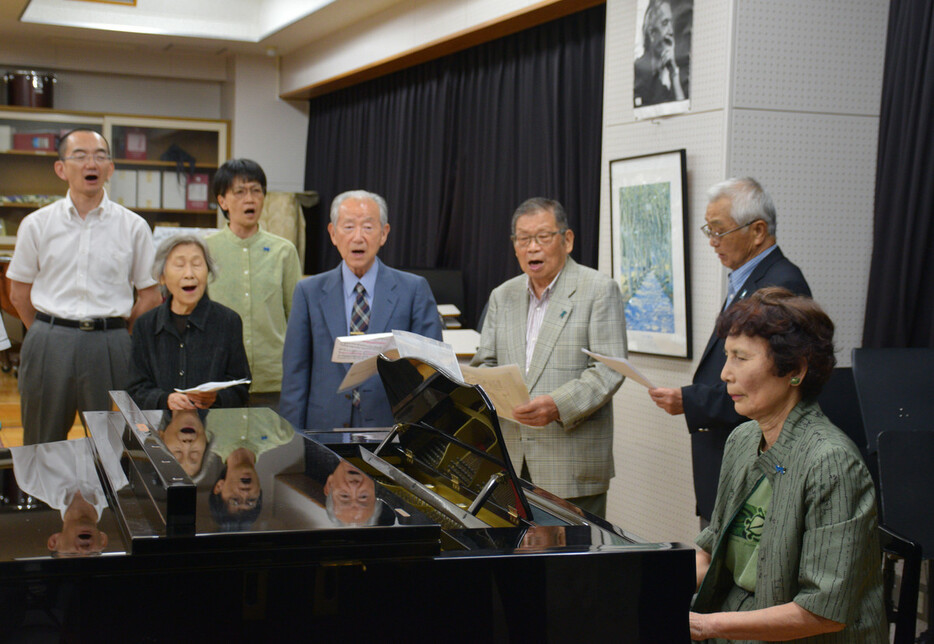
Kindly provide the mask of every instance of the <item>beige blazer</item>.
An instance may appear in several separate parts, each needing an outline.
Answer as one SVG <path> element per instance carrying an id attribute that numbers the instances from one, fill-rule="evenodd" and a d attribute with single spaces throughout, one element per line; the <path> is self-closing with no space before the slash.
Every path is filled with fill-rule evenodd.
<path id="1" fill-rule="evenodd" d="M 622 296 L 617 284 L 608 276 L 578 264 L 570 256 L 556 283 L 542 324 L 529 369 L 525 371 L 527 322 L 529 298 L 526 275 L 521 275 L 502 284 L 492 292 L 481 336 L 481 344 L 471 364 L 489 366 L 518 364 L 532 397 L 551 394 L 560 412 L 560 420 L 536 429 L 501 418 L 501 423 L 509 454 L 518 474 L 524 458 L 534 484 L 562 497 L 569 498 L 604 493 L 614 475 L 612 397 L 623 381 L 622 376 L 583 353 L 580 348 L 611 356 L 626 356 L 627 348 Z"/>

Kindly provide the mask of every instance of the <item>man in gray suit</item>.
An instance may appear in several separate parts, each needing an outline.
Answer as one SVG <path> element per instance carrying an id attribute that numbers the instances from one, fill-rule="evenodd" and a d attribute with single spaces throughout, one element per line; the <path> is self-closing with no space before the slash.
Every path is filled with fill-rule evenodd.
<path id="1" fill-rule="evenodd" d="M 622 384 L 622 376 L 583 353 L 582 348 L 610 356 L 626 356 L 626 333 L 621 292 L 611 277 L 579 265 L 569 257 L 575 240 L 562 205 L 556 201 L 533 197 L 519 206 L 512 217 L 512 240 L 521 269 L 525 273 L 502 284 L 491 293 L 480 345 L 471 364 L 489 366 L 519 364 L 532 400 L 511 410 L 517 422 L 502 419 L 503 431 L 514 467 L 529 481 L 597 515 L 605 517 L 608 482 L 614 476 L 612 396 Z"/>

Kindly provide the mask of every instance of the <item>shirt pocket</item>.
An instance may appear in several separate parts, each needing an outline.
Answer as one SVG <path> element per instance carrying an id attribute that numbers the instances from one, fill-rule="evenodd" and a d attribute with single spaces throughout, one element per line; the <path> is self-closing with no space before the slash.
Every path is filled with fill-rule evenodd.
<path id="1" fill-rule="evenodd" d="M 130 283 L 131 253 L 126 250 L 108 247 L 97 249 L 92 253 L 91 260 L 92 279 L 98 280 L 103 283 L 115 285 Z"/>

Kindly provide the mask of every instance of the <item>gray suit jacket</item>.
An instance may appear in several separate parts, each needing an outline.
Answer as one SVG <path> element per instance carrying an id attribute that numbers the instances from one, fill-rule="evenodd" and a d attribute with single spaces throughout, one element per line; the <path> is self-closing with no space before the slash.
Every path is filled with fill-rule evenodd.
<path id="1" fill-rule="evenodd" d="M 518 364 L 532 397 L 551 394 L 559 410 L 561 420 L 538 429 L 502 419 L 502 428 L 513 465 L 519 473 L 524 459 L 534 484 L 564 498 L 593 495 L 605 492 L 614 473 L 612 396 L 622 384 L 623 376 L 583 354 L 582 348 L 610 356 L 625 356 L 627 351 L 622 295 L 616 283 L 608 276 L 577 264 L 570 256 L 556 283 L 542 324 L 529 369 L 525 373 L 527 320 L 529 300 L 526 275 L 521 275 L 502 284 L 491 293 L 488 311 L 483 327 L 480 346 L 471 364 L 489 366 Z"/>

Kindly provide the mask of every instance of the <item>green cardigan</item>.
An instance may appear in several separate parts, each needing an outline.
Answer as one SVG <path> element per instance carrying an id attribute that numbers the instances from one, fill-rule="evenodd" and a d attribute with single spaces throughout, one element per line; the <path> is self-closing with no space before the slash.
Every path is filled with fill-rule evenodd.
<path id="1" fill-rule="evenodd" d="M 758 451 L 763 434 L 757 422 L 751 421 L 738 426 L 727 440 L 719 481 L 717 498 L 710 526 L 699 534 L 696 543 L 712 556 L 711 565 L 695 599 L 694 610 L 705 614 L 731 608 L 723 603 L 733 585 L 731 572 L 723 565 L 726 541 L 722 536 L 762 475 L 769 477 L 773 492 L 758 553 L 755 599 L 744 604 L 746 610 L 765 608 L 793 601 L 810 612 L 847 625 L 844 631 L 798 640 L 802 642 L 887 642 L 887 625 L 884 611 L 874 486 L 856 446 L 824 416 L 817 402 L 800 402 L 789 415 L 775 444 L 761 455 Z"/>

